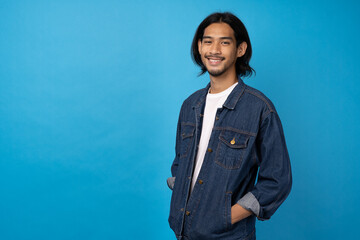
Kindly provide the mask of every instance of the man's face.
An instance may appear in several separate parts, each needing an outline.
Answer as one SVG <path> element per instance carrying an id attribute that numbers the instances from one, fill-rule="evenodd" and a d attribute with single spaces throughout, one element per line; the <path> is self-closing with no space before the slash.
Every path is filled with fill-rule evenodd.
<path id="1" fill-rule="evenodd" d="M 214 23 L 205 28 L 203 39 L 198 41 L 198 47 L 202 62 L 211 76 L 220 76 L 231 71 L 236 72 L 235 65 L 237 58 L 243 56 L 246 50 L 246 43 L 244 42 L 237 48 L 233 29 L 229 25 L 225 23 Z"/>

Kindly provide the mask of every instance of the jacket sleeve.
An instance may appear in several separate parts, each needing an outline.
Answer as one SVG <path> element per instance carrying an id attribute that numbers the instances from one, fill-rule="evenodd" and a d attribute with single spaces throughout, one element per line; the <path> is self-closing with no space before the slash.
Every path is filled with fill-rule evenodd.
<path id="1" fill-rule="evenodd" d="M 181 107 L 177 125 L 176 139 L 175 148 L 175 157 L 172 164 L 171 168 L 171 172 L 172 176 L 167 179 L 167 183 L 168 187 L 172 190 L 174 186 L 176 177 L 177 170 L 179 163 L 180 150 L 181 134 L 181 124 L 182 108 L 184 107 Z"/>
<path id="2" fill-rule="evenodd" d="M 292 184 L 292 176 L 289 156 L 281 123 L 277 113 L 272 111 L 270 111 L 261 123 L 257 138 L 257 144 L 259 164 L 259 168 L 256 186 L 238 201 L 238 204 L 246 209 L 251 211 L 256 215 L 259 220 L 266 220 L 270 218 L 286 198 L 290 192 Z"/>

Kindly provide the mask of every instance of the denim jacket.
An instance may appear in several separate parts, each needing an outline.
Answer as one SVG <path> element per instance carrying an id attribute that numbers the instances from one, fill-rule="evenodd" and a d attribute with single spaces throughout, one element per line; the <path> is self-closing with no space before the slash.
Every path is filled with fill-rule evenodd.
<path id="1" fill-rule="evenodd" d="M 255 239 L 255 219 L 266 220 L 270 218 L 289 194 L 292 183 L 291 167 L 281 122 L 273 104 L 263 93 L 246 85 L 239 77 L 238 84 L 229 95 L 222 108 L 218 108 L 208 147 L 199 175 L 192 192 L 190 190 L 192 175 L 199 143 L 206 97 L 210 84 L 194 93 L 183 102 L 178 121 L 176 139 L 176 155 L 171 168 L 172 177 L 167 180 L 168 186 L 173 190 L 171 200 L 169 224 L 178 239 Z M 237 203 L 254 214 L 236 223 L 231 224 L 231 207 Z"/>

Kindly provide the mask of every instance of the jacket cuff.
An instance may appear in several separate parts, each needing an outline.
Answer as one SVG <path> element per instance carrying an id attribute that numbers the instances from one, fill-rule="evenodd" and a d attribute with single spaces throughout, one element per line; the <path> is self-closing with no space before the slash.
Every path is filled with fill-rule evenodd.
<path id="1" fill-rule="evenodd" d="M 167 184 L 170 189 L 173 190 L 174 185 L 175 181 L 175 178 L 177 177 L 169 177 L 167 180 Z"/>
<path id="2" fill-rule="evenodd" d="M 251 192 L 249 192 L 243 196 L 237 203 L 245 209 L 252 212 L 258 217 L 259 215 L 260 209 L 260 205 L 258 201 L 255 197 Z"/>

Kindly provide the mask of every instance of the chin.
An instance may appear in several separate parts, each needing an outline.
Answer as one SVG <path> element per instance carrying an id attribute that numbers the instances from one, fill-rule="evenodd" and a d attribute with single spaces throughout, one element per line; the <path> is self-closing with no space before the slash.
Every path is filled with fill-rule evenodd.
<path id="1" fill-rule="evenodd" d="M 209 70 L 211 71 L 207 70 L 209 74 L 210 75 L 216 77 L 220 76 L 225 72 L 222 70 Z"/>

